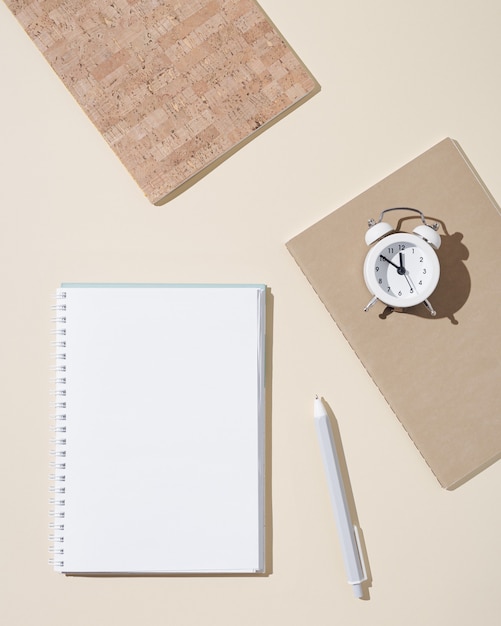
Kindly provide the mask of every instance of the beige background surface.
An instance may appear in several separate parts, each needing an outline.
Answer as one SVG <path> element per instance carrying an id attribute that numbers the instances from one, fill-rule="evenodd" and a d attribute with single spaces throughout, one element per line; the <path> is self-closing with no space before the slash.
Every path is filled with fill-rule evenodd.
<path id="1" fill-rule="evenodd" d="M 150 204 L 86 118 L 4 5 L 0 3 L 1 142 L 0 243 L 2 289 L 1 328 L 1 476 L 2 484 L 0 614 L 2 623 L 15 626 L 137 624 L 186 626 L 215 625 L 329 624 L 391 626 L 498 624 L 501 610 L 499 462 L 453 492 L 442 490 L 287 251 L 284 242 L 447 135 L 457 139 L 499 203 L 501 196 L 500 160 L 501 128 L 500 45 L 501 6 L 497 0 L 398 2 L 394 1 L 345 3 L 265 0 L 261 3 L 322 86 L 322 92 L 243 149 L 183 195 L 159 209 Z M 62 281 L 266 282 L 274 299 L 271 434 L 272 561 L 268 577 L 69 578 L 53 573 L 47 564 L 47 487 L 51 292 Z M 346 580 L 311 415 L 314 393 L 323 395 L 336 414 L 373 581 L 365 600 L 355 601 Z"/>

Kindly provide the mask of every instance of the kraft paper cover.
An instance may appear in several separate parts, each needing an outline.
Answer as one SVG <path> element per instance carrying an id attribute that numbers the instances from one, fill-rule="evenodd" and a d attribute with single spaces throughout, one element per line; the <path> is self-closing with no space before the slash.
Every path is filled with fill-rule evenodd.
<path id="1" fill-rule="evenodd" d="M 443 487 L 454 488 L 499 458 L 501 450 L 501 328 L 499 320 L 501 305 L 501 284 L 499 279 L 501 218 L 498 207 L 456 142 L 446 138 L 432 148 L 288 242 L 287 247 Z M 422 210 L 429 223 L 438 222 L 442 243 L 438 252 L 441 268 L 439 284 L 429 299 L 438 315 L 432 318 L 423 304 L 400 312 L 392 311 L 379 302 L 368 311 L 363 310 L 372 297 L 365 285 L 362 269 L 367 250 L 364 237 L 369 217 L 377 220 L 382 210 L 391 207 L 410 207 Z M 418 214 L 397 211 L 385 214 L 384 220 L 404 231 L 410 231 L 421 222 Z"/>

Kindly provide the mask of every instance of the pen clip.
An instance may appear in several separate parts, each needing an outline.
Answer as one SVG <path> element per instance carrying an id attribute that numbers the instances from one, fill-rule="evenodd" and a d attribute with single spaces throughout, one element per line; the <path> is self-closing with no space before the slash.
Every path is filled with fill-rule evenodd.
<path id="1" fill-rule="evenodd" d="M 368 578 L 364 559 L 361 544 L 358 527 L 355 525 L 353 525 L 354 534 L 357 546 L 359 556 L 359 560 L 362 568 L 363 578 L 359 581 L 355 581 L 350 584 L 357 584 L 366 581 Z"/>

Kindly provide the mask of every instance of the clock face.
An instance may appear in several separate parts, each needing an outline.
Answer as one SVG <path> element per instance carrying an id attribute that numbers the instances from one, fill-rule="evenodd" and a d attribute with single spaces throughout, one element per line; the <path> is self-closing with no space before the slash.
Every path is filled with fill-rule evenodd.
<path id="1" fill-rule="evenodd" d="M 440 270 L 438 258 L 432 247 L 418 235 L 405 233 L 394 233 L 378 241 L 367 254 L 364 266 L 364 276 L 366 284 L 370 292 L 387 305 L 398 307 L 408 307 L 416 305 L 427 299 L 437 286 Z"/>

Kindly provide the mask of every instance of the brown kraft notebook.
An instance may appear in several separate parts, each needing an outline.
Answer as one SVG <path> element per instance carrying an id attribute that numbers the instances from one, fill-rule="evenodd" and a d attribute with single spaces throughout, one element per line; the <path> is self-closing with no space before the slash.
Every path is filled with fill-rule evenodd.
<path id="1" fill-rule="evenodd" d="M 497 205 L 457 143 L 450 139 L 445 139 L 297 236 L 287 243 L 288 249 L 384 396 L 442 486 L 449 489 L 457 487 L 499 458 L 501 454 L 501 326 L 498 319 L 501 308 L 501 283 L 498 269 L 501 261 L 501 216 Z M 378 302 L 367 311 L 363 310 L 371 298 L 363 277 L 363 266 L 368 247 L 364 240 L 368 219 L 377 219 L 383 210 L 392 207 L 411 207 L 422 211 L 429 223 L 438 223 L 441 245 L 437 253 L 440 261 L 440 278 L 436 289 L 429 298 L 437 314 L 433 318 L 423 304 L 398 312 Z M 419 217 L 404 211 L 395 211 L 383 217 L 398 229 L 409 232 L 421 223 Z"/>

